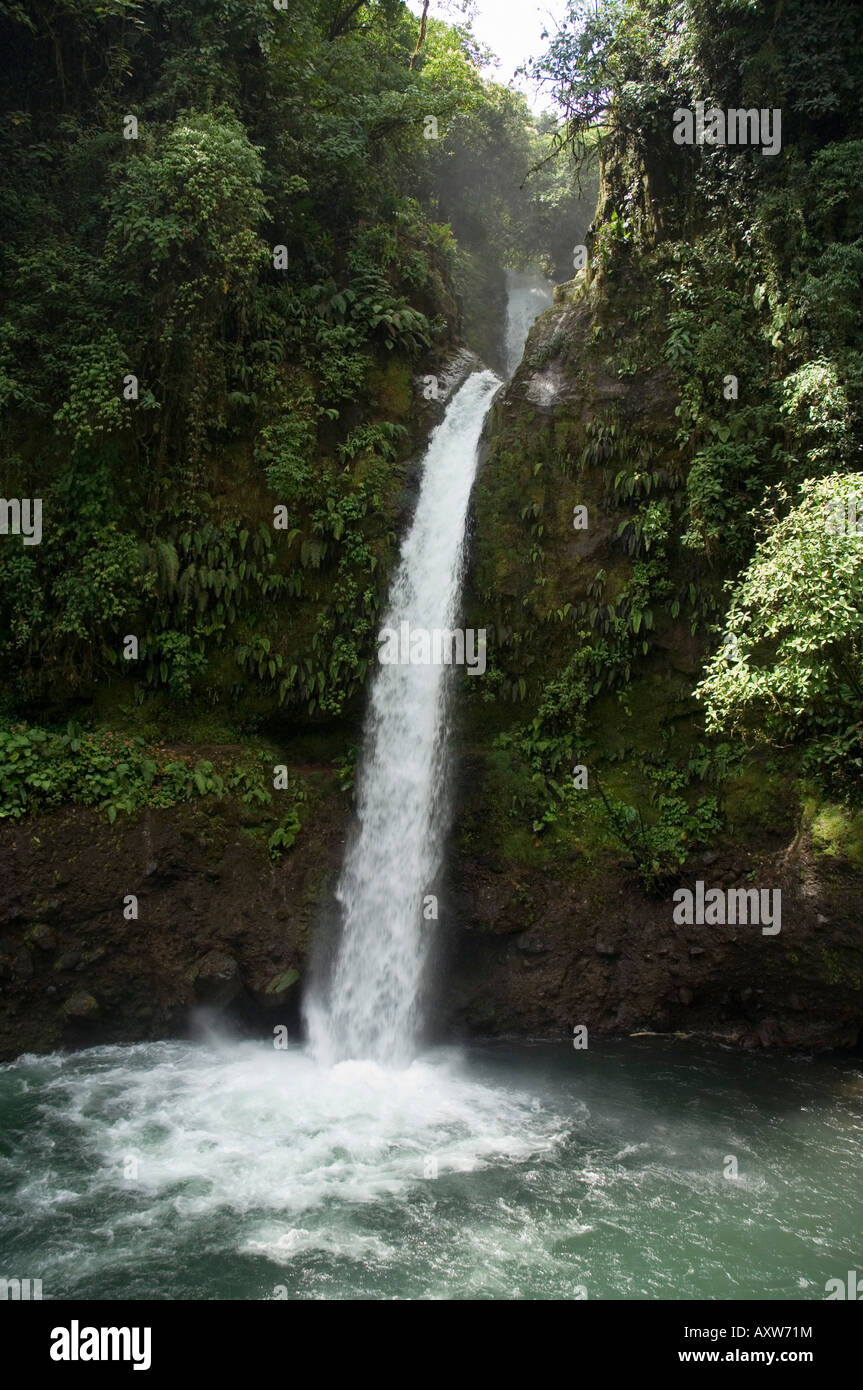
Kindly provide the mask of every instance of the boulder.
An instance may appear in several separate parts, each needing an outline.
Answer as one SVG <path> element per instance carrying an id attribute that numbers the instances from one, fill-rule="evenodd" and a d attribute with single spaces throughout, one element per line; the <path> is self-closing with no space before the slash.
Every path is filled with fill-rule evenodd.
<path id="1" fill-rule="evenodd" d="M 83 992 L 79 992 L 66 999 L 62 1007 L 62 1012 L 67 1019 L 87 1019 L 99 1014 L 99 1003 L 93 996 Z"/>

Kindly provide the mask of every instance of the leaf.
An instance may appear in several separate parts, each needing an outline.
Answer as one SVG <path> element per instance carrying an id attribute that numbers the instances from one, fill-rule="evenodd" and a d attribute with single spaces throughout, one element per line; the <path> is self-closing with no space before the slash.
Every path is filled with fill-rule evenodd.
<path id="1" fill-rule="evenodd" d="M 288 989 L 299 980 L 300 976 L 299 972 L 292 968 L 287 970 L 270 981 L 266 988 L 266 993 L 271 994 L 281 993 Z"/>

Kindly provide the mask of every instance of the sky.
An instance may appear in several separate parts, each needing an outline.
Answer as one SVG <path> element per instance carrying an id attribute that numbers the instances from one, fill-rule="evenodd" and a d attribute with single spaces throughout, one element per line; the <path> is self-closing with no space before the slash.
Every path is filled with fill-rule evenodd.
<path id="1" fill-rule="evenodd" d="M 545 27 L 553 32 L 555 25 L 561 21 L 568 8 L 566 0 L 476 0 L 476 15 L 473 26 L 478 39 L 492 49 L 500 60 L 500 67 L 488 74 L 504 85 L 508 84 L 516 69 L 527 57 L 539 55 L 545 47 L 540 37 Z M 521 78 L 516 84 L 525 94 L 532 109 L 537 112 L 553 107 L 547 88 L 538 94 L 534 85 Z M 430 15 L 450 21 L 453 17 L 438 0 L 432 0 Z M 422 9 L 421 0 L 408 0 L 409 8 L 419 16 Z"/>

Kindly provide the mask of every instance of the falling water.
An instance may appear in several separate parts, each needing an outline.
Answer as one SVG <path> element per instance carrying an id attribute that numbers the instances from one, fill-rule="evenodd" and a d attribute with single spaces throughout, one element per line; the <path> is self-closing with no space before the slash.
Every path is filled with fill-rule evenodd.
<path id="1" fill-rule="evenodd" d="M 507 288 L 507 317 L 505 335 L 505 362 L 507 377 L 512 376 L 520 363 L 527 335 L 534 320 L 553 304 L 553 286 L 538 273 L 533 271 L 519 272 L 508 270 L 506 274 Z"/>
<path id="2" fill-rule="evenodd" d="M 422 910 L 440 867 L 446 824 L 444 794 L 448 695 L 452 668 L 442 664 L 381 664 L 373 684 L 358 790 L 358 829 L 348 851 L 336 893 L 342 916 L 342 936 L 329 983 L 308 1000 L 306 1010 L 311 1050 L 323 1062 L 359 1057 L 383 1063 L 407 1064 L 414 1056 L 420 992 L 430 936 Z M 406 622 L 410 633 L 451 631 L 458 617 L 465 547 L 465 524 L 483 425 L 500 380 L 488 370 L 473 373 L 456 393 L 432 438 L 426 455 L 416 516 L 404 542 L 383 627 L 398 633 Z M 517 365 L 530 324 L 550 299 L 549 286 L 537 276 L 509 273 L 506 348 L 509 367 Z"/>
<path id="3" fill-rule="evenodd" d="M 336 896 L 343 913 L 342 939 L 325 1006 L 313 998 L 308 1011 L 310 1041 L 316 1055 L 331 1060 L 350 1057 L 389 1062 L 409 1062 L 413 1051 L 417 1003 L 429 938 L 422 905 L 438 871 L 445 827 L 442 802 L 449 665 L 380 665 L 373 686 L 358 793 L 359 829 L 346 858 Z M 416 515 L 404 542 L 383 626 L 398 632 L 406 621 L 412 632 L 451 629 L 456 621 L 461 589 L 466 517 L 483 423 L 499 380 L 490 370 L 472 374 L 455 395 L 428 446 Z"/>

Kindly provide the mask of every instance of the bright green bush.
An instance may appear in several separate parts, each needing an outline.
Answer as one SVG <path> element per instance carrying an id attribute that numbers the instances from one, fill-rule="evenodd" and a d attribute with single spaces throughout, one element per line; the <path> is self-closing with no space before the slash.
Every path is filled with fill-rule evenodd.
<path id="1" fill-rule="evenodd" d="M 863 712 L 863 473 L 834 475 L 803 484 L 799 501 L 784 515 L 774 518 L 751 563 L 732 587 L 723 643 L 709 663 L 697 693 L 704 706 L 708 731 L 735 731 L 757 737 L 759 733 L 779 743 L 796 738 L 812 745 L 815 766 L 822 748 L 826 766 L 860 759 Z M 850 528 L 857 517 L 861 530 Z"/>

